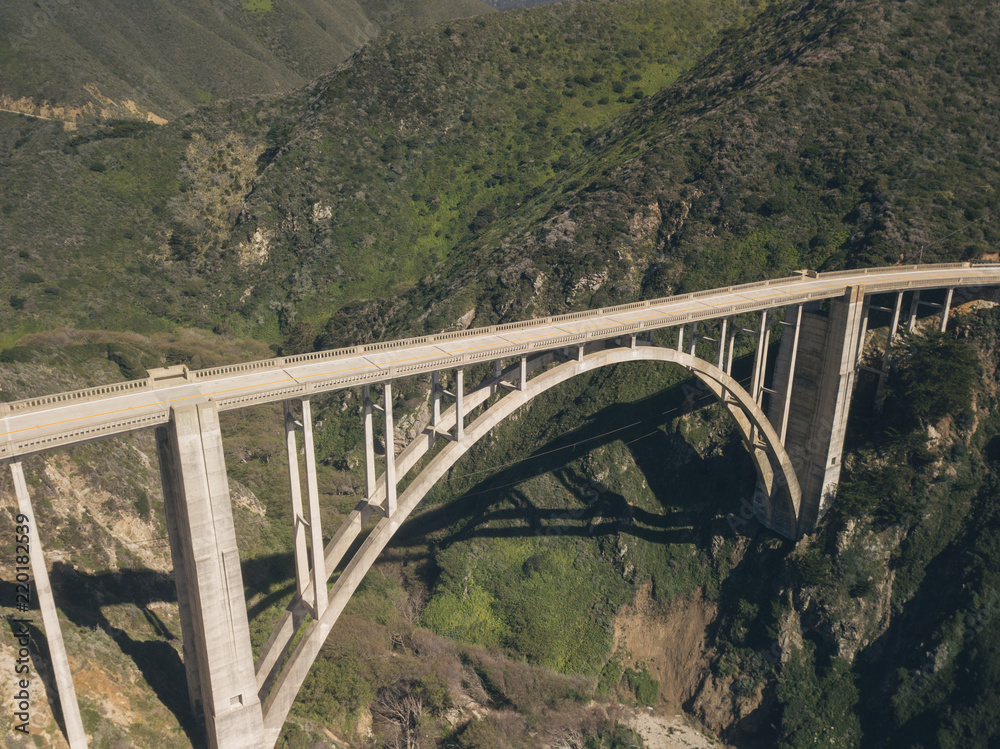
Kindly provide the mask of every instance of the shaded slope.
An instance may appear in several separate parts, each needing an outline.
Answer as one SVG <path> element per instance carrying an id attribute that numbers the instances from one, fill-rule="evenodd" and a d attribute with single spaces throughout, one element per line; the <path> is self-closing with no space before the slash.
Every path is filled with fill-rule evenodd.
<path id="1" fill-rule="evenodd" d="M 13 0 L 5 5 L 5 24 L 9 30 L 0 51 L 1 94 L 15 100 L 25 97 L 39 105 L 46 100 L 57 106 L 111 106 L 102 96 L 118 104 L 127 100 L 169 119 L 194 105 L 216 99 L 284 92 L 334 68 L 382 29 L 402 24 L 421 26 L 454 17 L 492 11 L 477 0 L 358 2 L 354 0 L 232 0 L 220 4 L 197 0 L 159 0 L 138 5 L 130 0 L 99 0 L 80 10 L 55 1 L 41 8 L 28 0 Z"/>

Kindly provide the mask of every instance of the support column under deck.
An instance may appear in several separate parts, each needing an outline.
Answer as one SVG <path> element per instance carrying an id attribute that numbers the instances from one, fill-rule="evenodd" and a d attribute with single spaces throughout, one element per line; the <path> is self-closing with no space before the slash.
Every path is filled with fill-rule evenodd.
<path id="1" fill-rule="evenodd" d="M 363 390 L 363 433 L 365 457 L 366 498 L 369 502 L 373 501 L 377 486 L 377 479 L 375 463 L 373 417 L 373 406 L 369 385 L 364 385 Z M 435 427 L 439 418 L 438 401 L 435 401 L 435 417 L 432 422 Z"/>
<path id="2" fill-rule="evenodd" d="M 949 287 L 947 290 L 945 300 L 942 306 L 941 321 L 939 331 L 942 333 L 946 332 L 949 315 L 953 298 L 954 287 Z"/>
<path id="3" fill-rule="evenodd" d="M 798 336 L 783 336 L 775 391 L 784 394 L 794 379 L 795 393 L 784 414 L 785 399 L 773 398 L 769 410 L 769 420 L 774 424 L 787 423 L 785 444 L 800 484 L 802 495 L 798 527 L 800 533 L 811 533 L 827 509 L 839 479 L 844 438 L 854 381 L 857 351 L 862 323 L 863 291 L 860 287 L 850 287 L 843 298 L 831 300 L 828 314 L 818 309 L 804 311 L 801 317 Z M 794 374 L 789 377 L 792 348 L 797 350 Z"/>
<path id="4" fill-rule="evenodd" d="M 21 463 L 16 461 L 10 465 L 20 515 L 28 517 L 27 523 L 16 522 L 18 526 L 28 525 L 29 562 L 32 573 L 34 594 L 38 601 L 56 685 L 60 707 L 66 731 L 66 737 L 71 749 L 86 749 L 87 743 L 58 617 L 41 543 L 37 520 L 33 510 Z M 12 620 L 9 625 L 16 627 L 16 620 Z"/>
<path id="5" fill-rule="evenodd" d="M 891 361 L 891 350 L 898 328 L 901 311 L 903 291 L 897 292 L 891 322 L 888 330 L 887 339 L 883 355 L 880 374 L 879 374 L 875 398 L 875 408 L 880 413 L 885 399 L 884 387 Z"/>
<path id="6" fill-rule="evenodd" d="M 313 421 L 311 413 L 311 402 L 307 397 L 301 400 L 302 413 L 304 452 L 306 471 L 307 496 L 309 512 L 310 544 L 312 564 L 312 583 L 315 614 L 320 617 L 327 604 L 328 596 L 326 585 L 327 579 L 319 502 L 318 481 L 317 475 L 313 434 Z"/>
<path id="7" fill-rule="evenodd" d="M 907 323 L 907 331 L 911 333 L 913 332 L 915 328 L 920 301 L 921 292 L 917 290 L 913 292 Z"/>
<path id="8" fill-rule="evenodd" d="M 731 318 L 730 330 L 727 345 L 726 359 L 724 371 L 727 375 L 732 376 L 732 368 L 734 356 L 736 336 L 738 332 L 738 328 L 735 317 Z"/>
<path id="9" fill-rule="evenodd" d="M 756 402 L 760 404 L 764 383 L 766 370 L 770 327 L 768 310 L 763 310 L 761 314 L 759 331 L 750 392 L 751 396 Z"/>
<path id="10" fill-rule="evenodd" d="M 770 403 L 768 411 L 769 418 L 778 433 L 782 444 L 787 444 L 788 423 L 794 385 L 800 335 L 802 327 L 803 305 L 795 305 L 786 312 L 786 323 L 792 330 L 786 329 L 783 333 L 775 368 L 773 381 L 775 396 Z"/>
<path id="11" fill-rule="evenodd" d="M 720 331 L 718 340 L 717 363 L 717 367 L 720 369 L 724 369 L 727 337 L 728 318 L 723 318 L 720 324 Z"/>
<path id="12" fill-rule="evenodd" d="M 392 517 L 396 510 L 397 498 L 396 463 L 394 439 L 394 431 L 392 393 L 391 382 L 386 382 L 384 386 L 385 441 L 386 447 L 386 502 L 385 509 L 387 517 Z"/>
<path id="13" fill-rule="evenodd" d="M 456 370 L 455 383 L 456 423 L 456 432 L 455 439 L 460 442 L 464 436 L 465 421 L 464 404 L 464 370 L 460 368 Z"/>
<path id="14" fill-rule="evenodd" d="M 306 526 L 303 510 L 296 438 L 295 430 L 296 426 L 291 401 L 285 401 L 283 405 L 286 436 L 286 448 L 288 460 L 290 489 L 292 509 L 294 562 L 296 574 L 296 588 L 299 596 L 305 596 L 309 577 L 306 538 Z"/>
<path id="15" fill-rule="evenodd" d="M 210 748 L 214 749 L 264 749 L 263 721 L 253 662 L 241 572 L 217 411 L 213 402 L 172 408 L 171 423 L 156 430 L 165 504 L 168 508 L 168 529 L 181 609 L 189 611 L 186 628 L 182 612 L 182 627 L 186 654 L 192 650 L 197 660 L 197 677 Z"/>

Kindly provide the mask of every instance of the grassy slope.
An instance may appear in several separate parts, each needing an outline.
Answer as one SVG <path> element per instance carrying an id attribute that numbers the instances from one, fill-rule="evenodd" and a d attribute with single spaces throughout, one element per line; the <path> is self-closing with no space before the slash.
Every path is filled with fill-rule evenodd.
<path id="1" fill-rule="evenodd" d="M 448 325 L 471 305 L 480 309 L 481 322 L 526 311 L 562 309 L 579 279 L 598 272 L 619 252 L 630 261 L 610 264 L 612 277 L 593 293 L 577 294 L 572 305 L 760 276 L 799 262 L 860 263 L 896 255 L 917 232 L 944 239 L 924 252 L 954 258 L 969 244 L 986 241 L 993 226 L 988 184 L 995 164 L 990 146 L 994 79 L 977 80 L 967 60 L 989 69 L 992 52 L 976 5 L 955 16 L 930 4 L 819 4 L 803 14 L 775 14 L 727 44 L 699 70 L 589 146 L 589 158 L 574 162 L 519 210 L 500 215 L 479 237 L 463 242 L 449 253 L 454 263 L 451 280 L 429 281 L 416 291 L 408 309 L 422 311 L 435 293 L 442 301 L 426 325 Z M 586 510 L 587 481 L 601 481 L 608 464 L 628 467 L 612 488 L 607 511 L 624 508 L 616 496 L 626 497 L 656 516 L 678 512 L 658 494 L 646 494 L 625 447 L 612 445 L 583 473 L 575 466 L 522 492 L 499 493 L 498 510 L 529 508 L 526 517 L 557 518 L 563 507 Z M 509 587 L 503 577 L 535 574 L 546 583 L 546 570 L 561 569 L 581 543 L 566 532 L 553 547 L 552 557 L 525 567 L 536 532 L 491 548 L 476 536 L 485 535 L 472 523 L 442 532 L 458 549 L 479 548 L 485 569 L 471 568 L 496 599 Z M 494 450 L 519 455 L 543 445 L 587 417 L 601 423 L 592 392 L 581 386 L 539 410 L 531 429 L 499 431 Z M 759 602 L 734 595 L 719 629 L 731 648 L 756 652 L 770 643 L 770 591 L 762 591 Z M 680 552 L 697 558 L 696 570 L 707 564 L 713 536 L 726 537 L 718 515 L 727 509 L 706 499 L 695 504 L 694 544 L 682 536 L 662 578 L 683 588 L 712 581 L 685 577 Z M 602 402 L 656 393 L 666 382 L 653 377 L 638 390 L 623 374 L 599 391 Z M 907 94 L 903 110 L 885 105 L 875 85 L 898 69 L 908 71 L 897 84 Z M 776 561 L 753 563 L 748 555 L 735 576 L 720 568 L 723 595 L 760 576 L 751 573 Z M 242 477 L 252 477 L 276 450 L 254 444 L 235 464 Z M 913 55 L 932 48 L 940 55 L 916 70 L 902 61 L 914 35 Z M 824 689 L 836 691 L 839 672 L 805 663 Z M 924 106 L 935 127 L 914 129 L 905 108 Z M 651 232 L 629 227 L 641 208 L 655 219 L 654 204 L 661 216 Z M 613 568 L 618 549 L 587 546 L 585 553 Z M 516 645 L 518 622 L 506 621 L 496 630 Z M 413 313 L 408 322 L 377 321 L 395 331 L 412 330 Z M 539 269 L 549 274 L 550 286 L 535 294 Z M 947 716 L 951 689 L 934 691 Z M 963 110 L 947 104 L 947 91 L 964 100 Z M 906 154 L 922 150 L 933 160 L 913 160 Z M 977 542 L 989 553 L 990 536 L 984 531 Z M 976 196 L 963 195 L 965 183 L 978 187 Z M 928 143 L 948 143 L 948 149 L 928 151 Z M 542 268 L 519 266 L 533 256 Z M 747 666 L 738 652 L 727 663 Z M 489 570 L 489 560 L 514 561 Z M 901 710 L 900 722 L 916 716 Z"/>
<path id="2" fill-rule="evenodd" d="M 260 314 L 282 302 L 304 302 L 306 315 L 313 319 L 352 298 L 390 295 L 408 287 L 499 217 L 513 211 L 537 188 L 578 158 L 590 131 L 627 110 L 637 89 L 654 90 L 672 80 L 710 45 L 720 25 L 740 19 L 734 4 L 593 2 L 483 18 L 408 37 L 394 37 L 365 49 L 345 71 L 322 81 L 309 92 L 309 114 L 287 134 L 288 143 L 258 181 L 243 213 L 248 219 L 237 231 L 241 239 L 259 230 L 273 237 L 276 250 L 255 279 L 254 297 L 246 304 L 246 314 Z M 316 205 L 328 207 L 332 218 L 316 220 L 311 213 Z"/>
<path id="3" fill-rule="evenodd" d="M 95 99 L 83 86 L 96 84 L 104 95 L 118 102 L 128 98 L 169 119 L 195 105 L 216 98 L 230 98 L 286 91 L 334 68 L 385 27 L 418 26 L 492 10 L 476 0 L 357 2 L 353 0 L 290 1 L 240 0 L 220 4 L 195 0 L 143 3 L 140 14 L 131 0 L 102 0 L 89 4 L 86 13 L 72 12 L 60 2 L 42 6 L 25 0 L 13 0 L 5 5 L 5 40 L 0 48 L 1 94 L 76 106 Z"/>
<path id="4" fill-rule="evenodd" d="M 825 268 L 893 262 L 977 257 L 992 250 L 998 231 L 995 187 L 999 165 L 995 148 L 998 58 L 988 32 L 995 9 L 987 4 L 971 4 L 960 15 L 936 3 L 824 2 L 789 10 L 784 4 L 767 11 L 747 33 L 732 36 L 685 77 L 591 140 L 583 157 L 515 211 L 503 216 L 485 235 L 462 246 L 448 272 L 416 292 L 401 317 L 410 319 L 434 297 L 441 301 L 425 319 L 428 328 L 443 327 L 472 307 L 478 309 L 477 324 L 518 317 L 527 312 L 546 313 L 766 277 L 804 266 Z"/>
<path id="5" fill-rule="evenodd" d="M 10 296 L 24 295 L 22 309 L 11 307 L 8 343 L 32 327 L 68 319 L 76 324 L 137 329 L 149 337 L 66 333 L 40 334 L 7 351 L 0 366 L 4 398 L 75 387 L 89 382 L 138 376 L 143 369 L 170 360 L 204 366 L 219 360 L 260 357 L 260 349 L 212 350 L 216 339 L 166 331 L 172 320 L 140 313 L 153 297 L 169 312 L 169 293 L 187 305 L 204 309 L 204 282 L 190 274 L 169 275 L 177 261 L 166 263 L 166 274 L 149 256 L 159 251 L 155 228 L 162 217 L 184 215 L 190 203 L 211 204 L 205 211 L 218 212 L 240 193 L 208 187 L 220 164 L 233 173 L 229 183 L 238 189 L 247 163 L 253 165 L 258 152 L 249 146 L 247 133 L 261 132 L 261 150 L 276 113 L 266 113 L 246 131 L 228 130 L 212 146 L 194 129 L 123 133 L 110 129 L 85 131 L 72 138 L 47 124 L 13 119 L 7 134 L 8 158 L 22 169 L 3 210 L 8 238 L 34 234 L 29 243 L 9 244 L 12 273 L 3 279 Z M 236 511 L 255 641 L 259 647 L 273 618 L 273 606 L 287 598 L 287 515 L 279 446 L 261 435 L 275 434 L 272 411 L 262 410 L 226 421 L 228 460 L 237 479 L 267 501 L 268 521 Z M 128 542 L 109 543 L 100 524 L 84 523 L 63 528 L 74 535 L 61 545 L 95 549 L 79 578 L 71 575 L 56 581 L 76 592 L 85 591 L 114 603 L 87 610 L 70 595 L 65 608 L 81 637 L 74 648 L 96 652 L 108 644 L 88 631 L 126 632 L 137 645 L 117 667 L 136 678 L 127 661 L 133 659 L 143 675 L 177 668 L 176 655 L 158 646 L 176 635 L 176 619 L 154 599 L 156 616 L 149 615 L 149 601 L 128 602 L 110 575 L 116 564 L 138 566 Z M 471 672 L 463 681 L 485 680 L 491 692 L 475 699 L 515 707 L 534 722 L 555 711 L 577 710 L 573 705 L 593 692 L 595 679 L 583 682 L 509 664 L 474 650 L 452 658 Z M 324 466 L 322 482 L 328 529 L 355 502 L 356 476 L 340 476 Z M 365 710 L 375 690 L 399 676 L 396 668 L 363 673 L 359 704 L 357 694 L 338 694 L 333 721 L 347 720 Z M 324 459 L 341 464 L 352 435 L 341 433 L 340 400 L 322 404 L 320 419 L 328 424 L 317 439 Z M 182 694 L 162 695 L 169 709 L 157 711 L 151 731 L 165 745 L 185 743 Z M 318 718 L 330 723 L 328 674 L 321 664 L 295 714 L 309 726 Z M 364 594 L 356 605 L 368 621 L 377 620 L 379 637 L 412 630 L 413 619 L 392 608 L 369 612 Z M 35 185 L 25 167 L 35 160 L 65 166 L 59 173 L 61 193 Z M 112 452 L 82 450 L 71 459 L 88 471 L 84 486 L 119 458 Z M 128 716 L 110 723 L 97 704 L 88 706 L 88 726 L 103 726 L 102 738 L 111 741 L 127 732 Z M 115 489 L 121 504 L 110 508 L 128 518 L 149 476 Z M 542 663 L 592 671 L 606 643 L 601 631 L 597 650 L 578 663 L 536 657 Z M 497 746 L 495 724 L 474 727 L 482 746 Z M 41 503 L 59 495 L 45 481 L 33 487 Z M 595 560 L 610 585 L 617 574 L 613 566 Z M 635 19 L 635 4 L 625 3 L 627 33 Z M 552 158 L 550 136 L 545 137 L 542 152 Z M 621 112 L 627 102 L 614 102 L 607 111 Z M 45 469 L 38 460 L 28 469 L 41 475 Z M 635 71 L 660 64 L 651 57 Z M 621 598 L 628 589 L 617 583 L 614 595 Z M 352 684 L 335 672 L 334 684 Z M 31 216 L 49 215 L 48 222 L 33 222 Z M 475 746 L 473 735 L 464 737 L 463 746 Z M 46 528 L 46 536 L 58 537 L 58 528 Z M 379 643 L 372 657 L 387 656 Z M 183 153 L 183 168 L 170 170 Z M 298 741 L 302 734 L 292 726 L 290 735 Z M 567 719 L 571 725 L 581 722 L 578 715 Z M 389 591 L 397 600 L 398 586 Z"/>
<path id="6" fill-rule="evenodd" d="M 624 0 L 489 16 L 411 35 L 391 35 L 372 43 L 343 69 L 294 96 L 204 108 L 164 128 L 120 137 L 107 126 L 65 136 L 55 124 L 10 117 L 1 157 L 11 185 L 0 208 L 0 241 L 9 272 L 0 281 L 0 325 L 9 341 L 22 333 L 62 324 L 146 331 L 177 321 L 275 341 L 283 337 L 297 314 L 321 326 L 332 310 L 353 299 L 388 295 L 409 287 L 579 156 L 590 131 L 632 107 L 636 88 L 652 90 L 676 77 L 710 47 L 721 25 L 742 18 L 735 4 L 646 3 Z M 262 268 L 252 261 L 252 247 L 266 245 L 269 255 Z M 111 275 L 122 281 L 113 291 L 105 281 Z"/>

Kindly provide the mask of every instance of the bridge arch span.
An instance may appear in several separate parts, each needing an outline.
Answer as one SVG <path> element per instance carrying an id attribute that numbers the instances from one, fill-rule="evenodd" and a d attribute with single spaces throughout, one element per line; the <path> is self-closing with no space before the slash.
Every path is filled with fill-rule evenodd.
<path id="1" fill-rule="evenodd" d="M 801 496 L 799 484 L 790 460 L 777 434 L 760 407 L 739 383 L 716 366 L 694 356 L 663 347 L 647 345 L 633 348 L 604 349 L 558 366 L 528 380 L 523 389 L 511 391 L 465 427 L 463 439 L 451 441 L 439 451 L 399 496 L 395 513 L 379 521 L 347 564 L 330 591 L 329 602 L 320 617 L 312 620 L 268 692 L 263 704 L 266 747 L 275 744 L 293 702 L 323 644 L 353 593 L 401 525 L 434 486 L 476 442 L 532 399 L 571 378 L 603 366 L 636 361 L 656 361 L 674 363 L 684 367 L 697 376 L 734 416 L 753 459 L 759 478 L 765 522 L 791 537 L 795 537 Z M 443 420 L 454 422 L 453 407 Z M 411 464 L 420 456 L 411 456 Z"/>

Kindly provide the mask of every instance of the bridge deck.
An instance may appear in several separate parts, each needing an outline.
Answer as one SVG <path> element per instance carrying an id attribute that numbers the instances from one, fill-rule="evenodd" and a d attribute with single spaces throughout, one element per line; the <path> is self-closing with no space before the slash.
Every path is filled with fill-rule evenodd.
<path id="1" fill-rule="evenodd" d="M 848 286 L 864 286 L 866 293 L 1000 284 L 1000 265 L 945 264 L 871 269 L 798 276 L 517 323 L 275 359 L 190 372 L 186 377 L 156 383 L 149 379 L 0 404 L 0 461 L 167 422 L 170 407 L 214 398 L 221 411 L 282 400 L 505 357 L 513 357 L 601 339 L 842 295 Z"/>

